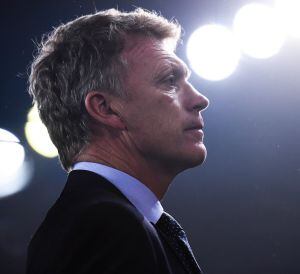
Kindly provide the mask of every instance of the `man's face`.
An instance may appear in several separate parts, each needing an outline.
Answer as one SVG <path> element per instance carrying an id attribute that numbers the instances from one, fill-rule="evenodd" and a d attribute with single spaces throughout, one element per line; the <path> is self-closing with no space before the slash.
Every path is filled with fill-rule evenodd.
<path id="1" fill-rule="evenodd" d="M 206 156 L 206 149 L 203 143 L 203 131 L 200 129 L 204 126 L 200 111 L 208 107 L 208 99 L 202 95 L 187 81 L 190 73 L 184 62 L 177 57 L 172 50 L 168 48 L 167 44 L 155 39 L 145 38 L 141 38 L 136 41 L 135 45 L 124 51 L 123 56 L 127 60 L 129 68 L 125 88 L 130 98 L 126 104 L 122 115 L 127 127 L 126 136 L 127 140 L 135 147 L 141 156 L 149 162 L 164 168 L 179 172 L 185 169 L 201 164 L 204 160 Z"/>

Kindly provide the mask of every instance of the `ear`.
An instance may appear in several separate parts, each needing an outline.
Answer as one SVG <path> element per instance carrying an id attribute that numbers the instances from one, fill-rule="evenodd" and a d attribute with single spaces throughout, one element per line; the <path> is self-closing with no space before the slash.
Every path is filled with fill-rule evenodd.
<path id="1" fill-rule="evenodd" d="M 117 98 L 110 95 L 104 92 L 96 91 L 92 91 L 87 94 L 85 101 L 85 106 L 87 111 L 92 118 L 96 121 L 113 128 L 122 130 L 126 128 L 126 127 L 119 114 L 117 109 L 113 109 L 112 107 L 113 100 L 117 100 Z M 113 107 L 116 108 L 118 107 Z"/>

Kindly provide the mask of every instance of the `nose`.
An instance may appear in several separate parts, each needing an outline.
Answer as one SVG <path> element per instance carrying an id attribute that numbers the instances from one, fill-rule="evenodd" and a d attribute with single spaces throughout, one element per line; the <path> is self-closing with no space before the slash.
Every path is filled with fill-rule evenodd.
<path id="1" fill-rule="evenodd" d="M 195 99 L 195 106 L 194 104 L 193 109 L 197 110 L 197 112 L 199 112 L 205 110 L 209 105 L 209 99 L 205 96 L 199 92 L 197 90 L 198 94 L 198 98 L 197 102 Z"/>
<path id="2" fill-rule="evenodd" d="M 190 105 L 192 110 L 196 110 L 198 112 L 205 110 L 209 105 L 209 99 L 205 96 L 202 94 L 197 90 L 189 83 L 189 85 L 190 91 L 192 95 L 191 96 L 191 105 Z"/>

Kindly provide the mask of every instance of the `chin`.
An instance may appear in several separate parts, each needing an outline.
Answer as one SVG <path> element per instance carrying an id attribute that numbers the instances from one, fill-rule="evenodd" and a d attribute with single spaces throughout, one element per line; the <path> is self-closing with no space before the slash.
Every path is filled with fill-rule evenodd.
<path id="1" fill-rule="evenodd" d="M 188 150 L 189 152 L 190 153 L 186 154 L 185 160 L 186 168 L 190 168 L 198 166 L 202 164 L 205 160 L 207 155 L 207 151 L 205 146 L 202 142 L 200 145 L 199 143 L 195 149 L 195 147 L 191 148 Z"/>
<path id="2" fill-rule="evenodd" d="M 197 154 L 196 156 L 197 160 L 196 158 L 197 165 L 201 165 L 205 160 L 207 155 L 207 150 L 204 144 L 202 143 L 201 143 L 195 154 Z"/>

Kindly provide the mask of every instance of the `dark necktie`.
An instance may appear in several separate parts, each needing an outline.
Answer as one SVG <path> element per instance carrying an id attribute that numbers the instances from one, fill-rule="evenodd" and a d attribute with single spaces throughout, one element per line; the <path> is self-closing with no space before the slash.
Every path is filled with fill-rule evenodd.
<path id="1" fill-rule="evenodd" d="M 172 216 L 165 212 L 164 211 L 162 215 L 156 224 L 156 226 L 160 231 L 164 237 L 181 261 L 188 273 L 194 274 L 197 273 L 204 274 L 197 263 L 187 239 L 186 235 L 182 228 L 179 224 Z"/>

